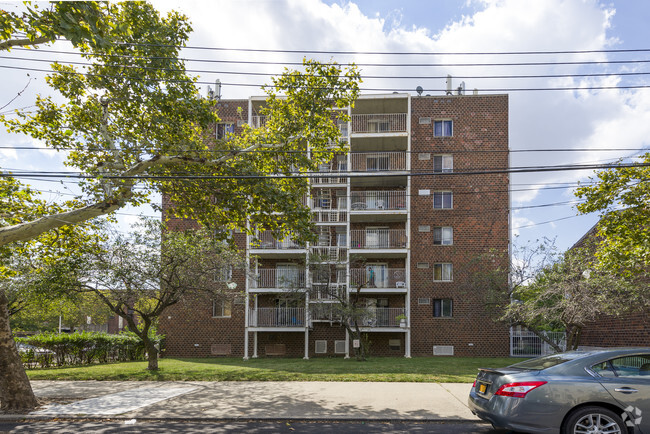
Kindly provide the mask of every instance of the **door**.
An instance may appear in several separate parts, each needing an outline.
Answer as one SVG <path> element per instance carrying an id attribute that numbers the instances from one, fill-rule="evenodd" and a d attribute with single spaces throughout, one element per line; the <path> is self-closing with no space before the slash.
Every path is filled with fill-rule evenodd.
<path id="1" fill-rule="evenodd" d="M 366 278 L 368 283 L 368 287 L 373 288 L 388 288 L 388 269 L 386 264 L 370 264 L 366 266 Z"/>
<path id="2" fill-rule="evenodd" d="M 598 379 L 612 396 L 616 400 L 626 409 L 625 422 L 638 425 L 643 433 L 650 433 L 650 417 L 646 414 L 650 409 L 650 353 L 641 353 L 639 354 L 615 358 L 593 367 L 594 371 L 598 372 L 603 377 Z"/>
<path id="3" fill-rule="evenodd" d="M 301 288 L 303 287 L 300 276 L 300 269 L 296 265 L 292 264 L 276 264 L 276 288 Z"/>
<path id="4" fill-rule="evenodd" d="M 388 227 L 368 227 L 366 230 L 366 248 L 388 248 L 389 234 Z"/>

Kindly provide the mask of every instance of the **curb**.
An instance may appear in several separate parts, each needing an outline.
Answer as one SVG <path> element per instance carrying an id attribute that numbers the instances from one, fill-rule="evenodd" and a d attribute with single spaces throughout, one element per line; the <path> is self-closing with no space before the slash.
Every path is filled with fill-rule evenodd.
<path id="1" fill-rule="evenodd" d="M 163 418 L 157 417 L 142 417 L 108 416 L 87 415 L 73 416 L 68 415 L 60 417 L 51 415 L 46 416 L 36 415 L 29 415 L 7 414 L 5 415 L 0 415 L 0 421 L 10 422 L 15 421 L 94 421 L 98 420 L 107 421 L 126 421 L 135 419 L 139 422 L 157 422 L 161 421 L 174 422 L 196 422 L 200 423 L 229 422 L 240 422 L 245 421 L 254 422 L 258 421 L 269 422 L 282 422 L 303 423 L 314 422 L 323 423 L 327 422 L 348 423 L 368 422 L 383 423 L 416 423 L 420 422 L 424 423 L 437 422 L 470 423 L 488 423 L 481 420 L 473 420 L 461 418 L 393 418 L 389 419 L 383 418 L 357 418 L 353 417 L 335 418 L 329 417 L 315 418 L 293 418 L 263 417 L 220 418 L 210 417 L 200 418 L 184 417 L 186 418 L 176 417 Z"/>

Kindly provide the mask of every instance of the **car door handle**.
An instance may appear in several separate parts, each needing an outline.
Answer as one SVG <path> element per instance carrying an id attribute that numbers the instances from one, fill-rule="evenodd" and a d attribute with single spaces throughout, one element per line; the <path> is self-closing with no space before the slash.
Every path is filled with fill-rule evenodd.
<path id="1" fill-rule="evenodd" d="M 614 389 L 616 392 L 627 393 L 625 394 L 635 393 L 639 391 L 636 389 L 625 387 L 621 388 L 616 388 Z"/>

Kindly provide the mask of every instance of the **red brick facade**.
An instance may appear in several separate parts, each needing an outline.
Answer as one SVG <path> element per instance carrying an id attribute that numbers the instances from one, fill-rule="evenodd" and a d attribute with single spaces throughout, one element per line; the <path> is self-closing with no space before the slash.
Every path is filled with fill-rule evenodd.
<path id="1" fill-rule="evenodd" d="M 508 327 L 492 320 L 485 307 L 485 292 L 472 284 L 472 273 L 478 269 L 477 256 L 492 249 L 507 250 L 509 243 L 509 216 L 508 175 L 502 171 L 508 168 L 508 95 L 415 97 L 402 94 L 363 98 L 352 112 L 363 121 L 375 117 L 385 124 L 373 128 L 393 128 L 394 120 L 383 121 L 382 114 L 409 113 L 406 132 L 380 134 L 356 134 L 353 120 L 349 138 L 352 156 L 348 160 L 352 170 L 367 171 L 398 163 L 404 154 L 410 163 L 410 180 L 406 171 L 396 173 L 404 176 L 353 178 L 346 184 L 330 189 L 333 195 L 338 190 L 353 197 L 356 192 L 396 191 L 403 199 L 389 211 L 367 199 L 362 209 L 355 209 L 356 204 L 342 202 L 349 220 L 318 226 L 333 239 L 330 246 L 347 241 L 351 264 L 356 251 L 369 264 L 380 264 L 388 270 L 397 270 L 399 285 L 392 281 L 390 289 L 365 287 L 363 297 L 393 315 L 401 310 L 409 312 L 409 329 L 401 328 L 389 317 L 391 328 L 366 330 L 372 356 L 433 356 L 435 347 L 453 346 L 453 354 L 459 356 L 505 356 L 509 354 Z M 212 355 L 250 356 L 281 353 L 293 357 L 328 357 L 345 355 L 335 352 L 336 341 L 345 340 L 345 328 L 334 322 L 314 322 L 308 327 L 277 331 L 261 328 L 246 332 L 244 304 L 233 303 L 230 318 L 213 318 L 211 300 L 194 300 L 169 309 L 160 320 L 160 329 L 166 336 L 165 355 L 201 358 Z M 249 100 L 221 101 L 217 107 L 222 122 L 248 122 Z M 279 294 L 251 292 L 246 297 L 251 309 L 277 307 Z M 297 257 L 274 257 L 262 251 L 257 266 L 259 270 L 274 269 L 278 263 L 301 262 Z M 433 209 L 433 192 L 452 192 L 452 209 Z M 449 245 L 434 244 L 435 227 L 453 227 L 453 243 Z M 453 278 L 449 281 L 434 281 L 434 264 L 453 264 Z M 451 317 L 434 317 L 434 302 L 439 299 L 453 300 Z M 452 156 L 453 172 L 434 173 L 434 158 L 439 155 Z M 434 137 L 434 125 L 437 120 L 453 121 L 453 134 L 448 137 Z M 371 250 L 365 244 L 379 240 L 391 244 L 389 249 Z M 173 230 L 193 226 L 193 221 L 173 221 Z M 243 276 L 234 277 L 239 288 L 247 288 Z M 245 245 L 244 235 L 237 234 L 239 245 Z M 250 101 L 254 116 L 258 101 Z M 320 342 L 322 352 L 316 353 L 316 341 Z M 336 239 L 336 231 L 348 234 Z M 391 154 L 384 159 L 376 156 L 384 153 Z M 372 230 L 391 235 L 373 235 Z M 248 332 L 248 350 L 244 348 Z M 309 349 L 305 354 L 306 335 Z"/>

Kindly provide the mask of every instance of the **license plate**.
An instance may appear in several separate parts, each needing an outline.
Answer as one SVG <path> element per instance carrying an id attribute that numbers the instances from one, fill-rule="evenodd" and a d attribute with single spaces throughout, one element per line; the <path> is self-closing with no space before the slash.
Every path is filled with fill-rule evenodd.
<path id="1" fill-rule="evenodd" d="M 479 393 L 485 394 L 483 393 L 485 393 L 487 389 L 487 385 L 485 384 L 480 384 L 479 387 Z"/>

